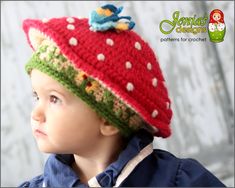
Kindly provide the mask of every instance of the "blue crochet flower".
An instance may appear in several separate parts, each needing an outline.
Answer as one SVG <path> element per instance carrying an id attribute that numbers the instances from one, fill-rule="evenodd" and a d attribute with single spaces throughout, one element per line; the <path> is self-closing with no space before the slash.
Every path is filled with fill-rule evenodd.
<path id="1" fill-rule="evenodd" d="M 130 16 L 120 16 L 119 18 L 118 14 L 123 10 L 123 6 L 118 8 L 113 5 L 109 4 L 106 5 L 105 5 L 96 9 L 97 10 L 92 11 L 89 17 L 89 21 L 90 29 L 93 31 L 104 31 L 112 29 L 115 29 L 120 31 L 131 30 L 135 25 L 136 24 L 132 21 Z M 122 22 L 118 20 L 123 19 L 129 20 L 126 22 Z"/>

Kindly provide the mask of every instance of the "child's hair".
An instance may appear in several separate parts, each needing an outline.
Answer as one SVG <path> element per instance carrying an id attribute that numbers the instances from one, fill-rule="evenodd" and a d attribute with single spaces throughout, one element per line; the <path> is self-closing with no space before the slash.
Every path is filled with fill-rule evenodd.
<path id="1" fill-rule="evenodd" d="M 166 137 L 170 136 L 170 123 L 172 116 L 172 111 L 170 107 L 170 101 L 164 79 L 158 62 L 152 50 L 149 46 L 141 37 L 131 30 L 136 25 L 132 22 L 130 17 L 119 17 L 118 14 L 122 11 L 122 7 L 118 8 L 112 5 L 106 5 L 92 12 L 89 19 L 85 18 L 79 19 L 75 17 L 71 17 L 53 18 L 45 20 L 36 20 L 28 19 L 24 21 L 23 26 L 29 42 L 34 51 L 33 56 L 27 64 L 26 69 L 29 74 L 32 69 L 37 69 L 47 74 L 59 82 L 84 101 L 100 115 L 113 125 L 119 128 L 120 132 L 126 137 L 130 136 L 134 132 L 142 128 L 146 129 L 157 136 Z M 128 22 L 121 22 L 120 19 L 126 19 Z"/>

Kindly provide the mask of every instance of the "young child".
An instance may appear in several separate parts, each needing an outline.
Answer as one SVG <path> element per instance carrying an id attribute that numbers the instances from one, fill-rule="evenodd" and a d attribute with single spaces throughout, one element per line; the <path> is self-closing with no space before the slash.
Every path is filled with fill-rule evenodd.
<path id="1" fill-rule="evenodd" d="M 26 71 L 30 75 L 34 95 L 37 101 L 31 115 L 32 130 L 37 142 L 40 151 L 51 154 L 46 163 L 44 173 L 20 185 L 20 187 L 115 187 L 121 186 L 126 187 L 152 187 L 201 186 L 224 187 L 222 183 L 199 163 L 192 159 L 180 159 L 168 152 L 153 148 L 153 135 L 165 138 L 170 136 L 170 123 L 172 116 L 170 101 L 161 70 L 153 51 L 141 37 L 131 30 L 135 25 L 128 16 L 118 17 L 122 9 L 109 4 L 99 8 L 91 13 L 89 19 L 72 17 L 53 18 L 46 20 L 38 20 L 28 19 L 24 21 L 23 28 L 27 36 L 28 41 L 34 52 L 30 60 L 26 65 Z"/>

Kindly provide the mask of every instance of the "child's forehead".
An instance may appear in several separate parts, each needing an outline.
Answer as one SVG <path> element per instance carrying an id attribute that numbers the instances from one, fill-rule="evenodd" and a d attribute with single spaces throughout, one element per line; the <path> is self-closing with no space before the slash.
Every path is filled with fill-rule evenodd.
<path id="1" fill-rule="evenodd" d="M 33 69 L 31 72 L 30 76 L 31 80 L 32 86 L 34 89 L 39 88 L 37 89 L 52 90 L 57 90 L 64 93 L 68 93 L 68 91 L 56 80 L 44 73 L 36 69 Z"/>

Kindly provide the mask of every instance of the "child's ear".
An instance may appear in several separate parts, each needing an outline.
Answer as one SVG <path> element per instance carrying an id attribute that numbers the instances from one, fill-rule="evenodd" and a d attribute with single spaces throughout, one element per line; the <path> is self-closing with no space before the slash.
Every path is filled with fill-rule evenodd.
<path id="1" fill-rule="evenodd" d="M 111 136 L 115 135 L 119 133 L 119 129 L 114 126 L 108 122 L 108 121 L 103 118 L 101 119 L 100 130 L 101 134 L 105 136 Z"/>

